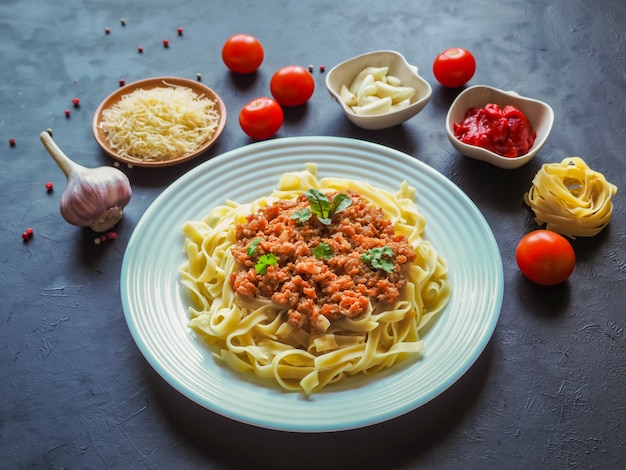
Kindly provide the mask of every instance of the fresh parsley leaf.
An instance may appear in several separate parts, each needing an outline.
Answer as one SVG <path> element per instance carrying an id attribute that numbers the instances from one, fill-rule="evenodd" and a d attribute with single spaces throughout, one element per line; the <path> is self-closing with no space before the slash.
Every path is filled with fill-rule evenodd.
<path id="1" fill-rule="evenodd" d="M 256 252 L 258 246 L 262 240 L 262 238 L 257 238 L 250 242 L 250 243 L 246 249 L 246 254 L 250 257 L 254 256 Z"/>
<path id="2" fill-rule="evenodd" d="M 296 210 L 290 217 L 290 219 L 295 220 L 297 220 L 297 222 L 302 224 L 309 220 L 312 216 L 312 211 L 308 208 L 303 208 Z"/>
<path id="3" fill-rule="evenodd" d="M 394 268 L 394 264 L 393 261 L 383 258 L 379 258 L 381 259 L 373 259 L 372 262 L 372 266 L 377 269 L 381 269 L 389 273 L 393 272 Z"/>
<path id="4" fill-rule="evenodd" d="M 389 273 L 393 272 L 394 264 L 391 259 L 395 253 L 390 247 L 386 246 L 382 247 L 375 247 L 362 254 L 360 258 L 363 263 L 369 263 L 375 269 L 381 269 Z"/>
<path id="5" fill-rule="evenodd" d="M 313 253 L 316 258 L 328 260 L 334 256 L 331 246 L 326 242 L 321 242 L 318 246 L 313 249 Z"/>
<path id="6" fill-rule="evenodd" d="M 351 205 L 352 201 L 352 198 L 346 194 L 342 193 L 337 193 L 333 199 L 330 209 L 330 214 L 331 216 L 342 211 Z"/>
<path id="7" fill-rule="evenodd" d="M 267 272 L 268 266 L 276 266 L 277 262 L 277 257 L 272 253 L 268 253 L 261 256 L 258 261 L 255 267 L 257 274 L 265 275 Z"/>
<path id="8" fill-rule="evenodd" d="M 324 225 L 330 225 L 330 202 L 327 196 L 323 193 L 317 189 L 311 188 L 306 192 L 306 196 L 309 202 L 312 211 Z"/>
<path id="9" fill-rule="evenodd" d="M 312 213 L 314 213 L 322 224 L 326 225 L 330 225 L 331 221 L 333 215 L 343 210 L 351 205 L 352 201 L 351 197 L 342 193 L 335 195 L 332 204 L 326 195 L 317 189 L 311 188 L 305 193 L 310 205 Z"/>

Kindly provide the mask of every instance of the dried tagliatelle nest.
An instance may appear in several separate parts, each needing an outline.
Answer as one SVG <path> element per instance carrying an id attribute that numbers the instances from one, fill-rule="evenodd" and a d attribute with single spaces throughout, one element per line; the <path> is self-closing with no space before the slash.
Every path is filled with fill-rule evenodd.
<path id="1" fill-rule="evenodd" d="M 612 198 L 617 193 L 617 187 L 607 181 L 603 174 L 589 168 L 581 157 L 567 157 L 559 163 L 544 164 L 533 179 L 532 185 L 528 193 L 524 195 L 524 200 L 534 212 L 536 222 L 540 225 L 546 224 L 546 229 L 571 237 L 589 237 L 597 235 L 611 221 L 613 209 Z"/>

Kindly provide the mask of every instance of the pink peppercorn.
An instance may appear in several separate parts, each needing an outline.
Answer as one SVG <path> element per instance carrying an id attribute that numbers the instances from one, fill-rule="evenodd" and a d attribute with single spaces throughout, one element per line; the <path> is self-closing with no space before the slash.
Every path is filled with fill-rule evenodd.
<path id="1" fill-rule="evenodd" d="M 177 31 L 179 36 L 182 36 L 183 32 L 183 28 L 182 27 L 178 27 Z"/>
<path id="2" fill-rule="evenodd" d="M 79 107 L 80 103 L 80 99 L 76 97 L 76 98 L 73 99 L 72 102 L 74 106 L 75 107 Z"/>
<path id="3" fill-rule="evenodd" d="M 163 45 L 165 48 L 169 47 L 169 41 L 168 39 L 164 39 L 163 41 Z"/>
<path id="4" fill-rule="evenodd" d="M 125 80 L 124 79 L 120 79 L 119 81 L 119 85 L 122 86 L 126 85 L 125 84 Z"/>
<path id="5" fill-rule="evenodd" d="M 9 144 L 11 147 L 15 147 L 16 143 L 15 139 L 14 138 L 10 138 L 9 140 Z"/>
<path id="6" fill-rule="evenodd" d="M 28 228 L 24 231 L 26 232 L 23 232 L 22 237 L 24 241 L 27 241 L 32 238 L 34 232 L 32 228 Z"/>
<path id="7" fill-rule="evenodd" d="M 48 191 L 51 191 L 53 188 L 53 183 L 49 181 L 45 183 L 45 186 Z"/>
<path id="8" fill-rule="evenodd" d="M 107 238 L 113 240 L 117 238 L 117 233 L 113 231 L 107 233 Z"/>
<path id="9" fill-rule="evenodd" d="M 141 46 L 138 47 L 138 52 L 141 53 L 143 52 L 143 47 Z"/>
<path id="10" fill-rule="evenodd" d="M 320 65 L 320 72 L 324 72 L 325 70 L 325 65 Z"/>
<path id="11" fill-rule="evenodd" d="M 106 35 L 110 34 L 111 31 L 109 27 L 106 27 L 105 30 L 105 34 L 108 34 Z"/>
<path id="12" fill-rule="evenodd" d="M 65 109 L 65 115 L 68 119 L 70 116 L 70 111 L 69 109 Z"/>

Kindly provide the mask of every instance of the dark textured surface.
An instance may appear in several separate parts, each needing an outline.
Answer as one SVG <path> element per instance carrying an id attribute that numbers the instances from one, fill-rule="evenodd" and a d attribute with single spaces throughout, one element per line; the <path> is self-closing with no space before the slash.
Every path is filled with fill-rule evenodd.
<path id="1" fill-rule="evenodd" d="M 70 1 L 2 0 L 0 10 L 0 468 L 140 469 L 145 468 L 420 468 L 430 469 L 541 468 L 622 469 L 626 460 L 625 257 L 625 188 L 626 4 L 623 0 L 517 1 L 505 0 L 293 2 L 281 1 Z M 157 376 L 137 349 L 126 326 L 119 296 L 119 272 L 126 243 L 141 215 L 158 194 L 181 174 L 215 155 L 250 143 L 237 124 L 238 109 L 253 97 L 267 94 L 272 71 L 289 63 L 315 64 L 316 93 L 307 106 L 289 111 L 279 136 L 334 135 L 365 139 L 402 150 L 447 175 L 476 202 L 493 229 L 504 261 L 505 291 L 500 320 L 488 348 L 466 375 L 437 399 L 403 417 L 363 429 L 330 434 L 302 435 L 259 429 L 228 420 L 191 403 Z M 62 149 L 86 167 L 111 164 L 91 135 L 90 120 L 99 102 L 117 87 L 120 77 L 129 81 L 157 75 L 175 75 L 195 79 L 197 73 L 223 97 L 230 115 L 225 133 L 216 146 L 195 162 L 162 170 L 126 169 L 135 192 L 114 242 L 94 246 L 92 234 L 64 223 L 57 210 L 65 179 L 38 141 L 38 133 L 51 127 Z M 457 92 L 438 87 L 430 68 L 436 53 L 456 44 L 474 51 L 479 69 L 470 84 L 487 84 L 547 101 L 557 115 L 552 135 L 536 160 L 518 170 L 504 171 L 458 155 L 444 136 L 443 119 Z M 573 241 L 578 258 L 576 271 L 565 285 L 543 289 L 522 279 L 513 259 L 518 238 L 535 226 L 521 198 L 541 164 L 578 154 L 618 186 L 613 222 L 600 236 Z M 421 114 L 403 125 L 384 131 L 364 131 L 351 125 L 325 91 L 319 65 L 331 66 L 357 53 L 386 48 L 400 50 L 434 87 L 432 101 Z M 260 37 L 267 55 L 261 70 L 250 78 L 235 78 L 225 70 L 219 54 L 224 39 L 240 31 Z M 33 240 L 23 244 L 21 234 L 29 226 L 36 231 Z M 47 194 L 43 183 L 53 180 L 56 190 Z M 79 109 L 71 106 L 75 95 L 82 100 Z"/>

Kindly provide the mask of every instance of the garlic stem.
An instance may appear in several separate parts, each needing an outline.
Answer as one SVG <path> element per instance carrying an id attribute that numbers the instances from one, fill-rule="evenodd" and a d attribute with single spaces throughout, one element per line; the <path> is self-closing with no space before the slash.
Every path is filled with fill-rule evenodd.
<path id="1" fill-rule="evenodd" d="M 64 173 L 67 179 L 69 179 L 71 174 L 78 172 L 86 168 L 71 160 L 58 146 L 54 141 L 52 137 L 48 132 L 45 131 L 40 134 L 40 139 L 46 149 Z"/>

